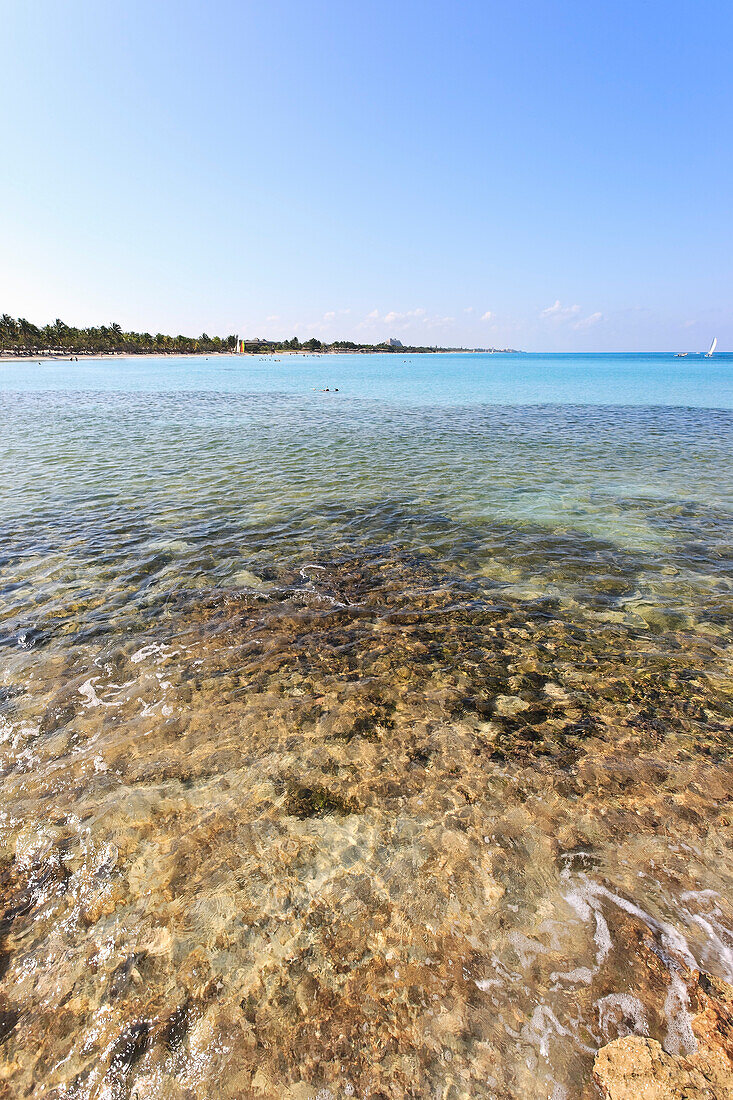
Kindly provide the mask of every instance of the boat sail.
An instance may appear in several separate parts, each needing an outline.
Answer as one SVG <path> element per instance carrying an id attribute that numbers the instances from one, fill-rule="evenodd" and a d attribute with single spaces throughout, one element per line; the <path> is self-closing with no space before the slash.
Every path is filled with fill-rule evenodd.
<path id="1" fill-rule="evenodd" d="M 705 357 L 712 357 L 717 345 L 717 337 L 715 337 L 712 342 L 709 350 Z"/>

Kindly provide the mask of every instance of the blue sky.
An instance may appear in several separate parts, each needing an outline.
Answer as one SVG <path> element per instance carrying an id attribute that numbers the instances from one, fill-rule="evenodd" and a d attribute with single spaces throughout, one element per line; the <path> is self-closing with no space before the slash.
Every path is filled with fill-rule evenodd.
<path id="1" fill-rule="evenodd" d="M 379 340 L 392 335 L 411 342 L 553 350 L 702 349 L 716 333 L 723 348 L 733 348 L 733 98 L 730 59 L 732 3 L 659 0 L 469 2 L 305 0 L 147 0 L 9 0 L 3 6 L 0 310 L 42 323 L 57 316 L 77 324 L 113 321 L 141 330 Z"/>

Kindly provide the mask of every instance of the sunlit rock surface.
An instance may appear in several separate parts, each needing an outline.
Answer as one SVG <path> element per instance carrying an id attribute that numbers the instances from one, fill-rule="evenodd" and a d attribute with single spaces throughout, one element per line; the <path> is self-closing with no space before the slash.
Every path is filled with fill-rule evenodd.
<path id="1" fill-rule="evenodd" d="M 733 1095 L 733 987 L 704 975 L 687 975 L 687 979 L 699 1004 L 700 1012 L 690 1020 L 695 1042 L 687 1055 L 667 1053 L 657 1040 L 633 1036 L 616 1039 L 601 1050 L 595 1058 L 594 1076 L 606 1100 L 678 1100 L 729 1100 Z"/>

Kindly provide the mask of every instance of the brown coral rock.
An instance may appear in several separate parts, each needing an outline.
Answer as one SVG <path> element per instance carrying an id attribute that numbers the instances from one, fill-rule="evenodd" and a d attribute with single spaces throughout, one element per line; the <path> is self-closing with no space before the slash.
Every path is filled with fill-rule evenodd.
<path id="1" fill-rule="evenodd" d="M 724 982 L 701 975 L 698 987 L 698 996 L 702 1010 L 693 1020 L 692 1026 L 699 1043 L 697 1052 L 687 1059 L 666 1053 L 657 1041 L 639 1036 L 627 1036 L 616 1040 L 601 1049 L 596 1056 L 593 1074 L 606 1100 L 733 1100 L 733 987 Z"/>

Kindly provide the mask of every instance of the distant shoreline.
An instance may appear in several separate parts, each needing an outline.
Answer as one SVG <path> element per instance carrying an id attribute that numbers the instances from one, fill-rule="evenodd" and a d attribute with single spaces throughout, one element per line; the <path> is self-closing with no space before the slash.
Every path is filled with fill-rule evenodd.
<path id="1" fill-rule="evenodd" d="M 197 356 L 205 358 L 216 355 L 263 355 L 390 354 L 491 353 L 515 350 L 508 348 L 461 348 L 432 345 L 404 344 L 393 336 L 377 344 L 340 340 L 325 343 L 314 337 L 302 342 L 296 337 L 281 340 L 247 339 L 234 334 L 223 337 L 203 333 L 197 337 L 144 332 L 126 331 L 117 323 L 95 327 L 77 327 L 68 325 L 59 318 L 41 328 L 25 318 L 14 318 L 6 313 L 0 316 L 0 361 L 18 362 L 37 360 L 73 361 L 77 359 L 96 359 Z"/>
<path id="2" fill-rule="evenodd" d="M 10 364 L 51 362 L 64 363 L 87 360 L 171 359 L 204 358 L 226 358 L 239 359 L 255 357 L 277 359 L 288 356 L 320 357 L 342 355 L 407 355 L 456 355 L 521 354 L 515 351 L 509 352 L 481 351 L 473 349 L 444 349 L 419 351 L 397 350 L 390 352 L 385 351 L 341 349 L 318 351 L 290 349 L 286 351 L 268 352 L 257 351 L 233 352 L 153 352 L 123 353 L 119 352 L 95 353 L 82 353 L 71 355 L 48 353 L 17 355 L 0 354 L 0 363 Z"/>

